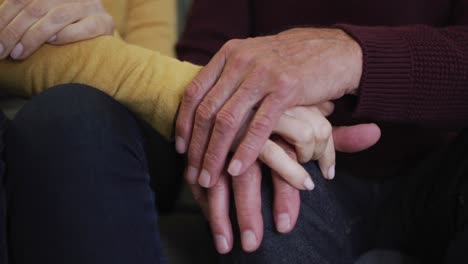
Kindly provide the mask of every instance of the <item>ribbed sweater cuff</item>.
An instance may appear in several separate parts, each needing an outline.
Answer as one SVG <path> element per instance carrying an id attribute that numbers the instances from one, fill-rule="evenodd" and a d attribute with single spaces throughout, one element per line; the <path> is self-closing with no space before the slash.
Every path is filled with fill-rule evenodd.
<path id="1" fill-rule="evenodd" d="M 357 106 L 355 110 L 355 117 L 368 118 L 375 120 L 388 119 L 396 119 L 407 114 L 407 108 L 401 106 L 411 104 L 410 88 L 412 87 L 412 56 L 407 41 L 396 32 L 390 28 L 386 27 L 368 27 L 340 24 L 335 26 L 343 30 L 356 40 L 362 48 L 363 52 L 363 70 L 358 93 L 359 98 Z"/>

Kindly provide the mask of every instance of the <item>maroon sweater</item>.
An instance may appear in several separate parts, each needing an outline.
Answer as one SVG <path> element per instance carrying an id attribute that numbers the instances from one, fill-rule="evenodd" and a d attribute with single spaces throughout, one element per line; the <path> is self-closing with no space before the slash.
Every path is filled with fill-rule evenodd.
<path id="1" fill-rule="evenodd" d="M 382 129 L 382 138 L 376 146 L 359 154 L 339 154 L 336 165 L 364 175 L 385 175 L 404 173 L 431 152 L 449 142 L 453 133 L 468 126 L 468 0 L 362 0 L 358 1 L 344 0 L 195 0 L 185 31 L 177 47 L 179 58 L 204 65 L 228 39 L 251 37 L 275 33 L 298 26 L 336 26 L 342 28 L 359 42 L 363 50 L 364 58 L 363 73 L 358 96 L 344 98 L 338 101 L 336 111 L 331 120 L 334 125 L 353 124 L 366 121 L 376 122 Z"/>

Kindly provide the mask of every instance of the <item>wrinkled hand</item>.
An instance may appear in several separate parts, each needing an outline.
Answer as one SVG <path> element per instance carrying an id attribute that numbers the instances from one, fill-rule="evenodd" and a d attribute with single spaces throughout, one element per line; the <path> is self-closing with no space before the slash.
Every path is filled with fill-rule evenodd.
<path id="1" fill-rule="evenodd" d="M 324 155 L 329 155 L 324 149 L 315 147 L 316 138 L 311 131 L 327 130 L 328 124 L 320 119 L 322 113 L 330 114 L 333 108 L 327 107 L 321 109 L 320 115 L 314 116 L 318 108 L 312 107 L 298 107 L 290 110 L 282 116 L 278 126 L 290 129 L 288 131 L 281 128 L 282 134 L 288 136 L 288 141 L 295 145 L 289 144 L 278 136 L 273 137 L 270 143 L 277 146 L 273 148 L 263 148 L 261 155 L 267 162 L 272 161 L 275 168 L 272 172 L 272 178 L 274 195 L 273 206 L 273 214 L 276 227 L 279 233 L 286 233 L 292 230 L 298 218 L 300 202 L 298 189 L 290 185 L 286 180 L 292 183 L 296 182 L 302 184 L 304 175 L 298 170 L 291 174 L 291 169 L 299 164 L 291 164 L 290 160 L 296 161 L 296 152 L 302 153 L 302 158 L 307 160 L 316 158 L 320 159 Z M 223 170 L 219 180 L 212 188 L 204 189 L 194 182 L 190 185 L 195 198 L 209 219 L 216 247 L 219 253 L 226 253 L 231 250 L 233 243 L 232 227 L 229 216 L 229 194 L 232 188 L 243 250 L 250 252 L 256 250 L 259 246 L 263 238 L 263 223 L 261 211 L 261 177 L 260 166 L 257 161 L 242 175 L 238 177 L 229 177 L 227 172 Z M 363 150 L 375 144 L 380 136 L 380 129 L 375 125 L 369 124 L 347 127 L 337 127 L 333 129 L 333 137 L 323 136 L 323 142 L 335 142 L 335 146 L 338 151 L 349 152 L 355 152 Z M 331 156 L 334 160 L 334 149 L 332 144 Z M 328 134 L 331 136 L 331 129 Z M 285 157 L 286 152 L 289 157 Z"/>
<path id="2" fill-rule="evenodd" d="M 56 45 L 69 43 L 92 38 L 101 35 L 108 35 L 113 33 L 114 26 L 112 17 L 106 13 L 100 0 L 5 0 L 0 6 L 0 59 L 4 59 L 9 56 L 14 59 L 24 59 L 29 56 L 43 44 L 47 42 Z"/>
<path id="3" fill-rule="evenodd" d="M 362 68 L 362 52 L 359 45 L 340 29 L 294 29 L 272 36 L 230 41 L 218 52 L 212 60 L 189 85 L 182 101 L 176 125 L 176 143 L 178 152 L 185 153 L 188 149 L 189 168 L 188 173 L 193 178 L 200 176 L 206 179 L 204 186 L 209 187 L 214 185 L 223 168 L 230 146 L 251 111 L 255 112 L 247 131 L 235 153 L 228 168 L 229 173 L 234 176 L 244 174 L 258 157 L 264 145 L 281 116 L 289 107 L 300 105 L 313 105 L 333 99 L 339 98 L 345 94 L 354 93 L 359 84 Z"/>

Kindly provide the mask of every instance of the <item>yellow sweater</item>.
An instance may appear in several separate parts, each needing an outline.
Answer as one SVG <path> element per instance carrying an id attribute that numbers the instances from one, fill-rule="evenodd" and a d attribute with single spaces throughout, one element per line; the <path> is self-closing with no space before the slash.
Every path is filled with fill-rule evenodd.
<path id="1" fill-rule="evenodd" d="M 103 0 L 104 5 L 115 19 L 116 27 L 122 38 L 115 36 L 107 36 L 62 46 L 45 45 L 25 61 L 19 62 L 8 60 L 0 61 L 0 84 L 1 88 L 12 94 L 25 97 L 33 96 L 48 88 L 59 84 L 70 83 L 83 83 L 97 88 L 108 94 L 123 104 L 150 124 L 167 138 L 171 138 L 174 121 L 179 104 L 185 88 L 198 72 L 200 67 L 168 57 L 173 54 L 173 48 L 175 40 L 175 0 Z"/>

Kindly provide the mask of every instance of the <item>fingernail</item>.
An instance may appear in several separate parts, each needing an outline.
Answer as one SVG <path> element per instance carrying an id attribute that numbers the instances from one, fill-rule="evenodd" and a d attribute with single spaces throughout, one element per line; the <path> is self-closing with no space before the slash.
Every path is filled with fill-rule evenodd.
<path id="1" fill-rule="evenodd" d="M 211 176 L 207 170 L 203 169 L 200 175 L 199 182 L 200 185 L 206 188 L 210 187 Z"/>
<path id="2" fill-rule="evenodd" d="M 3 54 L 4 50 L 4 46 L 0 43 L 0 55 Z"/>
<path id="3" fill-rule="evenodd" d="M 285 233 L 289 231 L 291 227 L 289 214 L 285 213 L 284 213 L 277 215 L 277 228 L 280 233 Z"/>
<path id="4" fill-rule="evenodd" d="M 237 176 L 239 175 L 242 168 L 242 162 L 238 160 L 233 160 L 230 164 L 229 168 L 228 169 L 229 174 L 231 174 L 233 176 Z"/>
<path id="5" fill-rule="evenodd" d="M 186 151 L 186 144 L 184 139 L 180 137 L 176 137 L 176 151 L 180 154 L 184 154 Z"/>
<path id="6" fill-rule="evenodd" d="M 308 190 L 313 190 L 315 186 L 313 182 L 309 176 L 304 182 L 304 187 Z"/>
<path id="7" fill-rule="evenodd" d="M 229 252 L 229 249 L 227 239 L 222 235 L 215 235 L 215 243 L 217 250 L 220 254 L 224 254 Z"/>
<path id="8" fill-rule="evenodd" d="M 247 230 L 242 233 L 242 239 L 241 237 L 243 248 L 246 251 L 252 251 L 256 249 L 257 247 L 257 239 L 255 233 L 251 230 Z"/>
<path id="9" fill-rule="evenodd" d="M 330 180 L 334 179 L 335 175 L 335 165 L 334 165 L 330 167 L 328 171 L 328 179 Z"/>
<path id="10" fill-rule="evenodd" d="M 18 59 L 23 53 L 24 49 L 23 45 L 20 43 L 16 45 L 12 51 L 10 55 L 10 57 L 14 59 Z"/>
<path id="11" fill-rule="evenodd" d="M 57 38 L 57 36 L 55 35 L 51 37 L 48 41 L 49 42 L 54 42 Z"/>
<path id="12" fill-rule="evenodd" d="M 191 166 L 189 166 L 187 170 L 187 180 L 189 184 L 193 184 L 192 185 L 197 183 L 198 170 L 195 168 Z"/>

